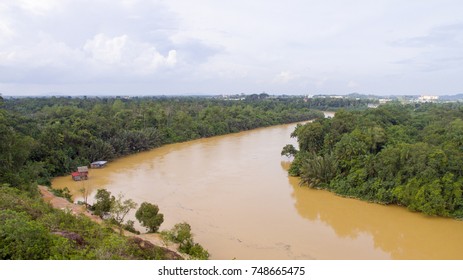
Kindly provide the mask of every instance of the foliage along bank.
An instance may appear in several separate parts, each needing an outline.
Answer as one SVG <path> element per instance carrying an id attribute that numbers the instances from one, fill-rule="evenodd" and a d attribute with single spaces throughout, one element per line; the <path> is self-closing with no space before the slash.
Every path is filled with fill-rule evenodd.
<path id="1" fill-rule="evenodd" d="M 310 119 L 320 117 L 321 113 L 310 109 L 299 99 L 291 99 L 275 100 L 271 99 L 234 101 L 187 97 L 180 98 L 135 98 L 131 99 L 113 98 L 25 98 L 4 100 L 0 114 L 0 143 L 2 151 L 0 158 L 0 181 L 15 186 L 20 186 L 37 179 L 45 185 L 51 177 L 67 174 L 75 170 L 77 166 L 86 165 L 95 160 L 109 160 L 126 155 L 154 148 L 165 144 L 230 133 L 261 127 Z"/>
<path id="2" fill-rule="evenodd" d="M 461 167 L 463 160 L 463 106 L 459 102 L 449 104 L 416 104 L 410 105 L 390 104 L 363 111 L 350 112 L 342 110 L 337 112 L 334 118 L 317 119 L 313 122 L 298 126 L 292 134 L 298 141 L 299 149 L 289 146 L 284 147 L 282 154 L 295 156 L 289 171 L 291 175 L 300 176 L 302 184 L 329 190 L 341 195 L 355 197 L 380 203 L 403 205 L 414 211 L 419 211 L 431 215 L 448 216 L 463 219 L 463 171 Z"/>
<path id="3" fill-rule="evenodd" d="M 110 160 L 117 157 L 153 148 L 164 144 L 241 131 L 264 126 L 310 119 L 319 117 L 321 113 L 312 111 L 299 100 L 290 99 L 280 100 L 260 100 L 228 101 L 200 98 L 137 98 L 131 99 L 109 98 L 25 98 L 4 100 L 0 98 L 0 259 L 170 259 L 178 257 L 156 246 L 149 246 L 138 238 L 127 238 L 114 232 L 110 226 L 98 225 L 87 218 L 52 208 L 40 199 L 37 189 L 37 183 L 48 184 L 51 177 L 69 173 L 81 165 L 86 165 L 95 160 Z M 192 240 L 189 226 L 183 223 L 166 235 L 174 242 L 178 242 L 182 251 L 196 258 L 208 258 L 208 252 Z"/>

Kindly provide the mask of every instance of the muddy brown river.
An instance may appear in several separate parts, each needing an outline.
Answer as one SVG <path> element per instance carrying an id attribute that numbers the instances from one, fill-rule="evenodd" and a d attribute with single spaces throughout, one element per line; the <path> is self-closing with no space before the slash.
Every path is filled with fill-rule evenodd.
<path id="1" fill-rule="evenodd" d="M 168 229 L 177 223 L 185 221 L 191 225 L 195 240 L 205 247 L 211 254 L 211 259 L 442 259 L 463 259 L 463 222 L 450 219 L 429 217 L 395 206 L 384 206 L 341 197 L 328 192 L 299 186 L 297 178 L 288 177 L 286 170 L 288 163 L 286 158 L 279 155 L 284 144 L 296 142 L 289 137 L 296 124 L 289 124 L 165 146 L 160 148 L 115 160 L 102 169 L 91 169 L 88 181 L 74 182 L 70 176 L 56 178 L 52 185 L 57 188 L 68 187 L 76 200 L 83 200 L 78 190 L 84 187 L 92 191 L 90 198 L 94 196 L 96 189 L 105 188 L 114 194 L 121 193 L 139 203 L 147 201 L 158 205 L 166 220 L 160 229 Z"/>

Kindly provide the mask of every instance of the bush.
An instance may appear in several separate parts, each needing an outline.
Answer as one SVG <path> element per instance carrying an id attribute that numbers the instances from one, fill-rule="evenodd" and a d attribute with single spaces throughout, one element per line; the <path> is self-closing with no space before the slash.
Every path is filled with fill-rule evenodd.
<path id="1" fill-rule="evenodd" d="M 191 256 L 191 258 L 205 260 L 209 258 L 209 254 L 207 250 L 206 250 L 199 244 L 194 242 L 193 237 L 191 233 L 191 227 L 188 223 L 184 222 L 185 223 L 180 223 L 175 225 L 170 231 L 165 231 L 161 232 L 161 237 L 165 240 L 174 242 L 179 244 L 179 251 L 187 254 Z"/>

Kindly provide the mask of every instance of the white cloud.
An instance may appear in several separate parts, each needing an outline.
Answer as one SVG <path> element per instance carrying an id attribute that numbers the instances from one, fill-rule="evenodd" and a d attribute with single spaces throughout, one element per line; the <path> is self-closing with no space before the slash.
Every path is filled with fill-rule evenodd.
<path id="1" fill-rule="evenodd" d="M 166 56 L 164 56 L 156 50 L 156 48 L 150 44 L 131 40 L 128 35 L 123 35 L 114 37 L 110 37 L 104 34 L 98 34 L 86 42 L 83 49 L 89 57 L 92 64 L 99 68 L 108 69 L 107 67 L 116 67 L 116 70 L 129 70 L 141 74 L 148 74 L 153 72 L 162 67 L 173 67 L 177 62 L 176 50 L 170 50 Z"/>
<path id="2" fill-rule="evenodd" d="M 122 63 L 122 55 L 127 43 L 127 35 L 123 35 L 118 37 L 109 38 L 103 34 L 97 34 L 92 39 L 87 41 L 83 48 L 92 58 L 95 62 L 99 62 L 107 64 L 117 64 Z"/>
<path id="3" fill-rule="evenodd" d="M 10 13 L 10 7 L 4 3 L 0 3 L 0 46 L 5 44 L 7 40 L 9 40 L 13 38 L 16 34 L 12 25 Z"/>
<path id="4" fill-rule="evenodd" d="M 274 78 L 274 82 L 279 83 L 285 84 L 289 82 L 294 79 L 295 79 L 295 77 L 291 72 L 287 71 L 282 71 Z"/>
<path id="5" fill-rule="evenodd" d="M 11 0 L 13 1 L 21 8 L 26 11 L 35 15 L 45 16 L 47 13 L 59 7 L 67 2 L 66 0 Z"/>
<path id="6" fill-rule="evenodd" d="M 15 33 L 11 27 L 10 24 L 4 21 L 0 21 L 0 40 L 4 40 L 11 39 L 13 36 L 14 38 Z"/>
<path id="7" fill-rule="evenodd" d="M 28 46 L 15 46 L 11 47 L 7 50 L 0 51 L 0 66 L 6 66 L 26 68 L 49 67 L 68 67 L 70 61 L 83 58 L 82 52 L 71 48 L 62 42 L 59 42 L 46 35 L 42 34 L 40 40 L 34 45 L 34 49 Z"/>
<path id="8" fill-rule="evenodd" d="M 136 6 L 136 5 L 140 3 L 140 0 L 121 0 L 119 1 L 121 5 L 125 8 L 132 8 Z"/>
<path id="9" fill-rule="evenodd" d="M 463 70 L 461 49 L 463 40 L 461 12 L 463 5 L 459 0 L 426 1 L 411 1 L 404 5 L 398 0 L 318 1 L 292 0 L 288 2 L 257 0 L 253 1 L 177 0 L 0 0 L 0 83 L 15 81 L 18 86 L 38 81 L 56 84 L 64 81 L 75 84 L 90 81 L 97 92 L 114 83 L 150 88 L 156 87 L 165 92 L 243 92 L 296 93 L 317 92 L 344 93 L 350 86 L 361 92 L 411 93 L 419 86 L 412 81 L 427 81 L 429 86 L 461 91 L 463 80 L 457 78 Z M 431 81 L 427 75 L 431 69 L 437 78 Z"/>
<path id="10" fill-rule="evenodd" d="M 132 79 L 144 79 L 155 73 L 160 69 L 174 68 L 177 63 L 177 54 L 176 50 L 170 50 L 165 56 L 158 52 L 155 47 L 150 44 L 131 40 L 128 35 L 110 37 L 104 34 L 97 34 L 91 39 L 87 40 L 83 47 L 73 48 L 63 42 L 57 41 L 47 34 L 39 34 L 40 40 L 35 43 L 33 48 L 27 45 L 14 46 L 7 49 L 0 49 L 0 82 L 15 82 L 29 80 L 60 83 L 73 81 L 77 82 L 94 81 L 100 77 L 106 79 L 112 79 L 116 82 Z M 2 69 L 11 69 L 6 72 Z"/>

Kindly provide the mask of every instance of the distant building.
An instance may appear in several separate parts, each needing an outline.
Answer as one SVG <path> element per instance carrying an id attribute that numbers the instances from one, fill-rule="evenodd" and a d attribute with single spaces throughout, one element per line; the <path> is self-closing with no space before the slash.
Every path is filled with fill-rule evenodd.
<path id="1" fill-rule="evenodd" d="M 381 98 L 380 100 L 379 98 L 379 103 L 382 104 L 384 104 L 392 101 L 392 99 L 386 98 Z"/>
<path id="2" fill-rule="evenodd" d="M 435 102 L 440 98 L 437 96 L 433 96 L 423 95 L 418 98 L 419 103 L 420 102 Z"/>

